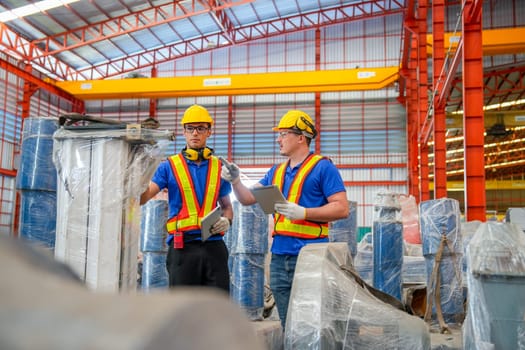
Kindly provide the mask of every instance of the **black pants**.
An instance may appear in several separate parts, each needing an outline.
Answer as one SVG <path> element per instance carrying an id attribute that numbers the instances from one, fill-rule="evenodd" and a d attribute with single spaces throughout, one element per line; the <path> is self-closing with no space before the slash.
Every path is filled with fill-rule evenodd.
<path id="1" fill-rule="evenodd" d="M 169 286 L 196 286 L 194 285 L 217 287 L 229 293 L 230 285 L 230 281 L 228 265 L 228 251 L 223 240 L 217 240 L 215 241 L 208 241 L 204 243 L 200 241 L 184 242 L 184 249 L 174 249 L 173 244 L 169 246 L 166 264 L 169 275 Z"/>

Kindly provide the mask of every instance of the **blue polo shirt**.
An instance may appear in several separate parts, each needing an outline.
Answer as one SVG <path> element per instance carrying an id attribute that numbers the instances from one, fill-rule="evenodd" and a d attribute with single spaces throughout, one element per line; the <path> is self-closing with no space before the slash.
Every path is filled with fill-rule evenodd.
<path id="1" fill-rule="evenodd" d="M 181 191 L 174 176 L 169 160 L 165 160 L 159 164 L 159 166 L 153 176 L 152 181 L 158 185 L 161 190 L 168 188 L 168 203 L 169 211 L 168 218 L 176 216 L 182 208 L 182 198 Z M 202 205 L 204 197 L 205 190 L 208 172 L 209 160 L 203 160 L 200 164 L 184 159 L 187 162 L 189 173 L 193 181 L 195 193 L 199 204 Z M 219 198 L 229 195 L 232 191 L 231 184 L 221 178 L 219 194 Z M 185 235 L 195 235 L 194 240 L 200 240 L 201 232 L 200 230 L 185 231 Z M 207 240 L 221 240 L 222 236 L 218 235 L 214 235 Z M 168 244 L 173 240 L 173 235 L 169 234 L 165 242 Z"/>
<path id="2" fill-rule="evenodd" d="M 330 159 L 324 158 L 317 163 L 306 178 L 304 183 L 298 204 L 306 208 L 313 207 L 319 207 L 328 203 L 327 198 L 336 193 L 341 192 L 346 192 L 342 178 L 337 168 Z M 298 255 L 301 248 L 306 244 L 313 243 L 328 242 L 328 238 L 314 239 L 305 239 L 280 235 L 276 234 L 273 238 L 271 252 L 275 254 L 290 255 Z M 292 183 L 302 163 L 292 168 L 288 165 L 284 175 L 283 194 L 287 198 Z M 259 182 L 264 186 L 271 185 L 276 170 L 279 165 L 274 165 Z"/>

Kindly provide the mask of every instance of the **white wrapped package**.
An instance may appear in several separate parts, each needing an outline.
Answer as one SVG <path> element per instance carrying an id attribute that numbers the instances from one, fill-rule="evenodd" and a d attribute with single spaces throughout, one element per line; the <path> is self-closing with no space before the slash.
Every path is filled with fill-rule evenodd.
<path id="1" fill-rule="evenodd" d="M 57 168 L 58 175 L 57 188 L 57 224 L 55 250 L 55 257 L 70 266 L 91 290 L 110 292 L 135 290 L 137 285 L 137 270 L 138 246 L 140 234 L 140 215 L 139 196 L 147 187 L 151 174 L 162 159 L 161 140 L 169 140 L 171 133 L 163 131 L 144 131 L 143 138 L 129 137 L 126 129 L 109 126 L 105 128 L 97 127 L 62 127 L 55 132 L 54 137 L 53 160 Z"/>
<path id="2" fill-rule="evenodd" d="M 356 281 L 352 273 L 348 272 L 352 267 L 349 251 L 345 243 L 309 244 L 302 249 L 298 258 L 287 317 L 285 336 L 285 349 L 368 349 L 430 349 L 430 336 L 427 325 L 419 318 L 408 314 L 378 299 Z"/>

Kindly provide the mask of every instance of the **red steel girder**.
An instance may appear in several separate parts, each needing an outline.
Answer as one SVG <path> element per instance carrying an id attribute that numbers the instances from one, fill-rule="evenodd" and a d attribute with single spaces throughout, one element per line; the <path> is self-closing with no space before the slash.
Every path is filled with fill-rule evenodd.
<path id="1" fill-rule="evenodd" d="M 217 24 L 221 29 L 224 35 L 228 42 L 233 43 L 234 33 L 235 28 L 232 22 L 224 10 L 225 8 L 218 3 L 217 0 L 208 0 L 208 5 L 211 9 L 210 14 Z M 252 2 L 255 0 L 251 0 L 247 2 Z"/>
<path id="2" fill-rule="evenodd" d="M 223 45 L 225 37 L 221 32 L 182 41 L 168 47 L 159 48 L 114 60 L 78 71 L 82 77 L 89 76 L 93 79 L 97 77 L 109 77 L 136 70 L 178 58 L 210 50 L 209 42 L 213 42 L 222 47 L 247 42 L 253 40 L 285 34 L 343 22 L 354 21 L 370 17 L 392 15 L 403 11 L 403 1 L 390 0 L 375 0 L 350 4 L 335 8 L 321 10 L 310 13 L 306 13 L 238 28 L 233 32 L 233 42 Z M 79 80 L 77 76 L 71 76 L 66 80 Z"/>
<path id="3" fill-rule="evenodd" d="M 29 72 L 12 64 L 5 60 L 0 58 L 0 68 L 15 74 L 26 82 L 43 89 L 72 103 L 73 106 L 83 106 L 84 102 L 80 100 L 58 88 L 54 85 L 44 81 L 36 77 L 36 76 Z"/>
<path id="4" fill-rule="evenodd" d="M 519 95 L 525 90 L 525 65 L 500 69 L 496 68 L 491 71 L 484 71 L 483 78 L 485 83 L 484 86 L 485 104 L 493 104 L 507 101 L 506 96 L 510 93 L 515 93 Z M 451 96 L 454 89 L 456 91 L 455 95 L 459 96 L 458 100 L 449 99 L 448 103 L 452 105 L 457 105 L 457 111 L 462 108 L 462 77 L 457 77 L 452 80 L 450 91 Z M 512 80 L 509 78 L 510 74 L 515 74 Z M 507 83 L 507 87 L 502 87 L 503 83 Z"/>
<path id="5" fill-rule="evenodd" d="M 166 4 L 147 8 L 142 10 L 88 25 L 68 31 L 32 41 L 31 44 L 40 47 L 43 51 L 43 55 L 54 55 L 60 52 L 73 49 L 82 46 L 89 45 L 102 40 L 106 40 L 118 36 L 149 28 L 177 20 L 211 12 L 218 12 L 228 8 L 253 2 L 255 0 L 226 0 L 219 6 L 215 1 L 211 0 L 207 2 L 194 0 L 188 6 L 181 2 L 174 1 Z M 203 9 L 197 8 L 196 3 L 203 4 Z M 218 24 L 226 23 L 224 16 Z M 226 27 L 232 28 L 232 24 L 226 24 Z"/>
<path id="6" fill-rule="evenodd" d="M 36 57 L 33 61 L 32 67 L 51 77 L 57 77 L 76 76 L 80 74 L 77 71 L 65 63 L 52 56 L 45 56 L 42 50 L 32 44 L 17 33 L 8 28 L 4 23 L 0 23 L 0 46 L 4 47 L 6 53 L 21 61 L 31 61 L 31 58 Z"/>

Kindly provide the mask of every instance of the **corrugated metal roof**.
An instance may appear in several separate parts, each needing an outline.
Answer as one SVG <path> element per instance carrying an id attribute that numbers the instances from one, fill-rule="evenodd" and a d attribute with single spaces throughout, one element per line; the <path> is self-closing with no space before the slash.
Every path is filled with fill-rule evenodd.
<path id="1" fill-rule="evenodd" d="M 33 62 L 53 78 L 64 79 L 79 78 L 94 79 L 117 75 L 147 65 L 152 65 L 193 53 L 274 35 L 312 28 L 319 25 L 335 23 L 355 16 L 371 16 L 391 11 L 398 13 L 402 11 L 405 0 L 376 0 L 370 1 L 350 0 L 287 1 L 251 0 L 203 1 L 191 0 L 177 1 L 155 0 L 146 1 L 132 0 L 123 1 L 91 0 L 80 0 L 76 2 L 7 22 L 6 27 L 36 49 L 39 58 Z M 0 5 L 0 12 L 10 10 L 36 2 L 24 0 L 4 0 Z M 53 68 L 58 63 L 68 68 L 59 70 Z M 142 59 L 141 66 L 128 57 Z M 25 55 L 24 49 L 17 54 Z M 101 69 L 90 69 L 99 65 Z"/>

